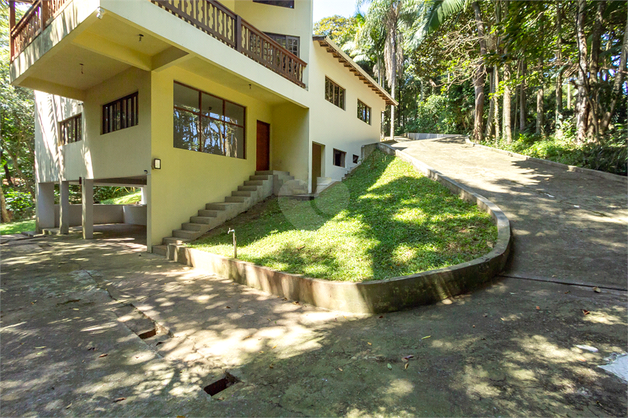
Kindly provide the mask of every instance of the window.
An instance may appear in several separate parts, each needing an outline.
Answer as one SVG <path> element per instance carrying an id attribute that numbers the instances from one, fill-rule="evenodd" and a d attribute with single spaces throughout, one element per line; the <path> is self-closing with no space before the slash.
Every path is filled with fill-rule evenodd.
<path id="1" fill-rule="evenodd" d="M 358 118 L 366 123 L 371 124 L 371 108 L 359 100 L 358 99 L 357 106 L 357 116 Z"/>
<path id="2" fill-rule="evenodd" d="M 188 150 L 245 159 L 245 108 L 239 105 L 221 98 L 175 82 L 174 87 L 174 147 Z"/>
<path id="3" fill-rule="evenodd" d="M 359 160 L 359 156 L 354 154 L 353 157 L 353 164 L 358 164 Z"/>
<path id="4" fill-rule="evenodd" d="M 298 57 L 300 52 L 300 38 L 298 37 L 286 35 L 270 33 L 266 33 L 270 38 L 277 42 L 283 47 Z"/>
<path id="5" fill-rule="evenodd" d="M 60 145 L 64 145 L 82 140 L 82 114 L 78 114 L 76 115 L 64 120 L 59 123 L 59 141 Z"/>
<path id="6" fill-rule="evenodd" d="M 334 104 L 344 110 L 345 108 L 345 89 L 339 86 L 332 81 L 326 77 L 325 80 L 325 99 L 330 102 Z"/>
<path id="7" fill-rule="evenodd" d="M 290 8 L 294 9 L 294 0 L 253 0 L 253 2 L 283 7 Z"/>
<path id="8" fill-rule="evenodd" d="M 105 134 L 138 125 L 138 92 L 134 93 L 104 105 L 103 104 L 102 127 L 102 133 Z"/>
<path id="9" fill-rule="evenodd" d="M 335 149 L 333 149 L 333 164 L 336 166 L 341 167 L 345 167 L 345 162 L 346 152 Z"/>

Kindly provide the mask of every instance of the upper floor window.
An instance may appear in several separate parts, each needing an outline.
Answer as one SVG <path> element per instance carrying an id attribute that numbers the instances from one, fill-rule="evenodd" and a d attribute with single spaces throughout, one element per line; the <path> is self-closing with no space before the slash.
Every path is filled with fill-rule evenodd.
<path id="1" fill-rule="evenodd" d="M 300 37 L 278 34 L 270 33 L 266 33 L 270 38 L 277 42 L 283 47 L 298 57 L 300 52 Z"/>
<path id="2" fill-rule="evenodd" d="M 371 108 L 362 102 L 363 101 L 358 100 L 357 103 L 357 117 L 361 120 L 369 124 L 371 124 Z"/>
<path id="3" fill-rule="evenodd" d="M 134 93 L 106 104 L 102 108 L 102 133 L 105 134 L 138 125 L 138 92 Z"/>
<path id="4" fill-rule="evenodd" d="M 188 150 L 208 153 L 236 158 L 245 158 L 245 107 L 199 90 L 174 82 L 174 147 Z"/>
<path id="5" fill-rule="evenodd" d="M 253 0 L 253 2 L 271 5 L 289 8 L 294 8 L 294 0 Z"/>
<path id="6" fill-rule="evenodd" d="M 326 76 L 325 81 L 325 99 L 330 102 L 343 109 L 345 109 L 345 89 L 339 86 L 328 78 Z"/>
<path id="7" fill-rule="evenodd" d="M 59 123 L 59 141 L 60 145 L 64 145 L 82 140 L 82 115 L 80 113 L 76 115 L 64 120 Z"/>

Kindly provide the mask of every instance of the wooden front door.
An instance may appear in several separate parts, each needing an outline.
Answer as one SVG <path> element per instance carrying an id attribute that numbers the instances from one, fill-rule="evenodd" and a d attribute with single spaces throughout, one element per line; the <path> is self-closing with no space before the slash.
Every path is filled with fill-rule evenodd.
<path id="1" fill-rule="evenodd" d="M 256 171 L 265 171 L 270 169 L 270 125 L 261 121 L 257 121 L 257 134 Z"/>
<path id="2" fill-rule="evenodd" d="M 316 193 L 317 185 L 317 178 L 322 176 L 322 153 L 323 147 L 316 143 L 312 143 L 312 193 Z"/>

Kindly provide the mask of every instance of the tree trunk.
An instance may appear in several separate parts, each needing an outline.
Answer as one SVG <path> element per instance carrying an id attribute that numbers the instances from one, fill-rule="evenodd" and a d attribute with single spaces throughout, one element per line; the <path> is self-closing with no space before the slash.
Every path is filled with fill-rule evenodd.
<path id="1" fill-rule="evenodd" d="M 7 209 L 5 198 L 3 190 L 4 186 L 0 183 L 0 207 L 1 211 L 0 213 L 1 219 L 0 219 L 2 223 L 7 223 L 11 222 L 11 218 L 9 213 Z"/>
<path id="2" fill-rule="evenodd" d="M 503 135 L 508 145 L 512 143 L 511 115 L 511 97 L 510 88 L 508 84 L 510 80 L 510 69 L 508 64 L 504 64 L 504 79 L 505 87 L 504 85 L 503 107 L 502 111 L 503 115 Z"/>
<path id="3" fill-rule="evenodd" d="M 627 69 L 628 41 L 628 20 L 627 20 L 622 43 L 622 48 L 620 54 L 620 64 L 616 73 L 611 94 L 611 102 L 603 116 L 600 126 L 600 132 L 605 133 L 609 126 L 613 114 L 618 101 L 622 96 L 621 89 Z"/>
<path id="4" fill-rule="evenodd" d="M 495 98 L 494 100 L 495 92 L 495 78 L 494 74 L 495 70 L 494 68 L 493 71 L 489 75 L 490 100 L 489 107 L 489 111 L 486 124 L 485 137 L 490 138 L 493 132 L 493 123 L 495 108 Z"/>
<path id="5" fill-rule="evenodd" d="M 484 90 L 486 74 L 484 62 L 487 51 L 484 26 L 479 5 L 475 0 L 472 4 L 474 11 L 480 46 L 480 60 L 474 78 L 475 102 L 475 111 L 473 136 L 475 141 L 482 141 L 483 137 L 483 132 L 482 128 L 483 122 L 484 100 Z"/>
<path id="6" fill-rule="evenodd" d="M 562 10 L 560 1 L 558 1 L 556 7 L 556 33 L 557 37 L 556 46 L 556 60 L 559 67 L 557 73 L 555 89 L 555 129 L 558 129 L 563 111 L 563 94 L 562 90 L 563 80 L 562 75 L 563 71 L 562 66 L 562 42 L 561 38 L 562 20 Z"/>
<path id="7" fill-rule="evenodd" d="M 536 135 L 544 135 L 544 117 L 543 100 L 544 90 L 542 84 L 537 92 L 537 99 L 536 110 L 537 114 L 536 121 Z"/>
<path id="8" fill-rule="evenodd" d="M 519 94 L 519 129 L 522 133 L 526 128 L 527 123 L 526 119 L 526 84 L 525 79 L 527 66 L 523 58 L 520 62 L 521 67 L 521 71 L 520 75 L 522 80 L 520 85 Z"/>
<path id="9" fill-rule="evenodd" d="M 585 14 L 586 0 L 578 0 L 578 5 L 576 23 L 576 33 L 578 52 L 578 60 L 579 64 L 577 84 L 577 88 L 578 96 L 576 104 L 577 142 L 579 144 L 583 143 L 586 139 L 587 134 L 588 114 L 590 110 L 586 98 L 586 86 L 588 69 L 587 54 L 587 48 L 586 39 L 584 31 L 585 21 Z"/>
<path id="10" fill-rule="evenodd" d="M 493 99 L 494 103 L 494 118 L 495 140 L 497 140 L 500 136 L 500 130 L 499 109 L 499 105 L 498 98 L 496 95 Z M 499 68 L 495 64 L 493 74 L 494 72 L 494 85 L 496 91 L 499 86 Z"/>

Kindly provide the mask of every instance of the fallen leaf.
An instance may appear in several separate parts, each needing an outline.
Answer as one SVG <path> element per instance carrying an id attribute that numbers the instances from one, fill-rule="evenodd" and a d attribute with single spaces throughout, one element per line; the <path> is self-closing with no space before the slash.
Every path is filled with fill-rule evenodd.
<path id="1" fill-rule="evenodd" d="M 404 357 L 403 358 L 404 361 L 408 361 L 413 358 L 415 357 L 412 355 L 408 355 Z"/>
<path id="2" fill-rule="evenodd" d="M 105 354 L 102 354 L 98 357 L 100 358 L 108 356 L 108 353 L 103 353 Z"/>
<path id="3" fill-rule="evenodd" d="M 475 325 L 472 325 L 473 328 L 475 328 Z"/>
<path id="4" fill-rule="evenodd" d="M 566 291 L 566 292 L 563 293 L 566 294 L 570 293 L 570 291 Z"/>
<path id="5" fill-rule="evenodd" d="M 392 370 L 392 366 L 389 362 L 387 365 L 387 368 L 390 370 Z"/>
<path id="6" fill-rule="evenodd" d="M 588 315 L 590 312 L 590 311 L 583 309 L 582 310 L 582 311 L 584 315 Z"/>
<path id="7" fill-rule="evenodd" d="M 536 306 L 536 310 L 540 310 L 540 307 L 538 306 Z"/>
<path id="8" fill-rule="evenodd" d="M 90 347 L 86 350 L 89 351 L 93 351 L 97 348 L 93 347 Z"/>
<path id="9" fill-rule="evenodd" d="M 300 302 L 296 301 L 294 302 L 293 303 L 293 304 L 298 305 L 300 304 L 298 303 Z"/>
<path id="10" fill-rule="evenodd" d="M 368 342 L 367 343 L 368 345 L 372 345 L 372 343 Z"/>
<path id="11" fill-rule="evenodd" d="M 301 250 L 305 248 L 305 245 L 304 245 L 300 247 L 295 248 L 300 251 Z"/>
<path id="12" fill-rule="evenodd" d="M 230 306 L 226 306 L 226 309 L 231 309 L 231 307 Z"/>
<path id="13" fill-rule="evenodd" d="M 408 369 L 409 365 L 409 363 L 407 363 L 404 365 L 404 369 Z"/>
<path id="14" fill-rule="evenodd" d="M 427 339 L 432 337 L 430 336 L 426 336 L 421 339 Z"/>
<path id="15" fill-rule="evenodd" d="M 274 367 L 274 364 L 270 364 L 269 367 L 271 369 L 275 368 Z"/>
<path id="16" fill-rule="evenodd" d="M 126 400 L 126 398 L 124 397 L 118 397 L 120 398 L 116 398 L 114 401 L 114 403 L 120 402 Z"/>
<path id="17" fill-rule="evenodd" d="M 382 314 L 381 316 L 379 316 L 380 319 L 384 317 Z"/>
<path id="18" fill-rule="evenodd" d="M 274 349 L 278 346 L 276 345 L 271 348 Z"/>
<path id="19" fill-rule="evenodd" d="M 262 354 L 265 352 L 263 351 L 258 352 L 261 354 Z"/>
<path id="20" fill-rule="evenodd" d="M 65 409 L 69 409 L 72 405 L 72 404 L 71 402 L 68 406 L 67 405 Z"/>
<path id="21" fill-rule="evenodd" d="M 597 293 L 601 293 L 601 289 L 600 291 L 599 286 L 598 288 L 597 286 L 593 288 L 593 291 Z"/>
<path id="22" fill-rule="evenodd" d="M 251 338 L 252 338 L 252 335 L 249 335 L 245 337 L 244 340 Z"/>
<path id="23" fill-rule="evenodd" d="M 338 370 L 342 372 L 344 370 L 342 368 L 338 368 Z"/>
<path id="24" fill-rule="evenodd" d="M 34 347 L 37 349 L 42 349 L 47 347 L 45 346 L 42 346 L 38 347 Z"/>
<path id="25" fill-rule="evenodd" d="M 74 310 L 78 311 L 80 309 L 78 308 L 72 308 L 72 310 Z"/>

